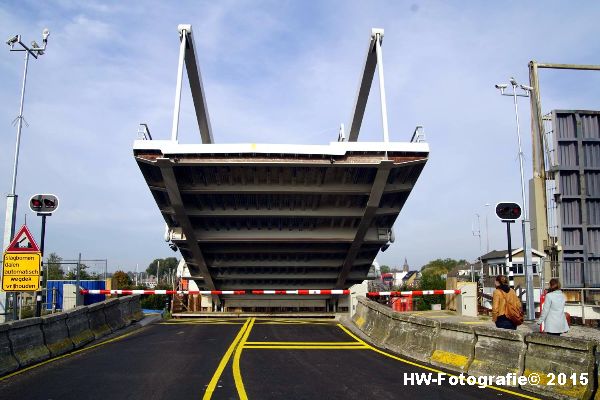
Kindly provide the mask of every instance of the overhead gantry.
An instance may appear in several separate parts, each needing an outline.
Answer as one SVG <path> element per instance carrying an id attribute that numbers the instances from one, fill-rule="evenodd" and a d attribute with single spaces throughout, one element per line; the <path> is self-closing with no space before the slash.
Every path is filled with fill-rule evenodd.
<path id="1" fill-rule="evenodd" d="M 380 49 L 384 30 L 373 30 L 351 120 L 348 141 L 342 129 L 338 141 L 323 145 L 241 144 L 214 144 L 207 106 L 190 25 L 179 25 L 181 46 L 171 140 L 137 140 L 134 144 L 134 156 L 167 225 L 167 239 L 179 248 L 193 278 L 201 289 L 216 290 L 307 289 L 344 289 L 365 280 L 375 257 L 393 241 L 393 226 L 428 158 L 429 146 L 423 139 L 422 130 L 418 128 L 409 142 L 389 142 Z M 382 142 L 357 142 L 369 92 L 378 65 L 384 134 Z M 187 68 L 202 144 L 178 144 L 179 107 L 184 64 Z M 238 296 L 235 301 L 251 301 Z"/>

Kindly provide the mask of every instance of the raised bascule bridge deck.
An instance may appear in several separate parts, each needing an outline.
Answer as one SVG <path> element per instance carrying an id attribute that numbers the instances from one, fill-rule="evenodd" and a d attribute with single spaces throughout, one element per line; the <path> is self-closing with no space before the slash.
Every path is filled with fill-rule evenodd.
<path id="1" fill-rule="evenodd" d="M 394 241 L 392 227 L 426 163 L 430 151 L 420 129 L 416 130 L 410 142 L 390 142 L 387 138 L 387 117 L 384 113 L 384 142 L 356 142 L 380 49 L 381 30 L 373 30 L 348 139 L 342 129 L 338 141 L 325 145 L 243 144 L 214 144 L 190 26 L 181 25 L 180 29 L 181 47 L 180 69 L 177 91 L 180 95 L 182 67 L 186 65 L 203 144 L 178 144 L 177 139 L 179 105 L 177 95 L 171 140 L 152 140 L 149 133 L 133 143 L 135 159 L 167 225 L 167 238 L 179 249 L 193 279 L 200 289 L 215 290 L 302 289 L 346 289 L 365 280 L 378 252 Z M 236 306 L 253 304 L 265 300 L 284 306 L 292 299 L 284 296 L 270 297 L 235 296 L 228 299 L 226 295 L 217 300 Z M 331 296 L 315 296 L 305 302 L 329 303 Z M 384 82 L 380 70 L 380 85 Z"/>

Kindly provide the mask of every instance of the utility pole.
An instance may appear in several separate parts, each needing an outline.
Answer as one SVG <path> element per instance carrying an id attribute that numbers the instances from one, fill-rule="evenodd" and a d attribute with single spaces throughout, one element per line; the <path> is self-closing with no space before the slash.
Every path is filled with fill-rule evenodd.
<path id="1" fill-rule="evenodd" d="M 160 274 L 160 260 L 158 260 L 157 263 L 157 272 L 156 281 L 157 279 L 156 285 L 158 286 L 160 282 L 160 278 L 159 280 Z"/>
<path id="2" fill-rule="evenodd" d="M 42 36 L 43 47 L 40 47 L 34 40 L 30 47 L 24 44 L 21 39 L 21 35 L 15 35 L 6 42 L 10 47 L 10 52 L 25 52 L 24 69 L 23 75 L 19 113 L 18 117 L 15 119 L 17 127 L 17 135 L 16 140 L 11 191 L 7 196 L 6 203 L 5 229 L 3 240 L 3 250 L 7 248 L 14 236 L 17 210 L 17 198 L 16 189 L 19 155 L 22 127 L 24 118 L 23 116 L 25 92 L 29 58 L 30 55 L 36 59 L 45 52 L 47 44 L 47 40 L 50 33 L 48 29 L 43 29 Z M 0 322 L 5 321 L 6 309 L 6 292 L 0 292 Z M 18 297 L 17 291 L 13 295 L 13 318 L 18 319 L 17 309 Z M 18 44 L 22 48 L 14 48 Z"/>

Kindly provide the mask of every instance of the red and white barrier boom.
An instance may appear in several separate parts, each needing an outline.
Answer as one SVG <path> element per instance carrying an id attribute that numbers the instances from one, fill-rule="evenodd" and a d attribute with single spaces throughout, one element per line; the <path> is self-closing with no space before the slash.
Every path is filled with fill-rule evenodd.
<path id="1" fill-rule="evenodd" d="M 150 295 L 154 294 L 161 295 L 184 294 L 223 295 L 349 295 L 351 290 L 324 290 L 318 289 L 296 290 L 212 290 L 214 291 L 206 290 L 195 291 L 185 290 L 111 290 L 83 289 L 79 291 L 81 294 L 128 295 L 139 294 Z"/>
<path id="2" fill-rule="evenodd" d="M 369 297 L 376 297 L 383 296 L 400 297 L 414 296 L 435 295 L 442 295 L 457 294 L 461 294 L 461 290 L 416 290 L 414 291 L 399 291 L 377 292 L 368 292 L 367 295 Z"/>

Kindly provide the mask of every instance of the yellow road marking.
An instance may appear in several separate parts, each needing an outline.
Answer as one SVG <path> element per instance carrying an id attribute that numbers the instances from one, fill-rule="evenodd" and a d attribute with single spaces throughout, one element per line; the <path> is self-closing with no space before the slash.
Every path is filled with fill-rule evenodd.
<path id="1" fill-rule="evenodd" d="M 246 342 L 245 345 L 341 345 L 363 345 L 359 342 L 354 341 L 352 342 Z"/>
<path id="2" fill-rule="evenodd" d="M 233 352 L 243 336 L 250 323 L 250 319 L 249 318 L 242 327 L 225 353 L 220 362 L 207 387 L 202 400 L 208 400 L 211 398 L 220 377 L 222 373 L 230 359 Z"/>
<path id="3" fill-rule="evenodd" d="M 144 329 L 139 329 L 134 331 L 118 337 L 104 341 L 100 343 L 87 347 L 53 358 L 49 359 L 25 368 L 19 370 L 4 376 L 0 377 L 0 381 L 4 380 L 11 377 L 22 373 L 49 363 L 65 358 L 96 348 L 103 345 L 121 340 L 127 337 L 139 332 Z"/>
<path id="4" fill-rule="evenodd" d="M 235 351 L 233 362 L 233 374 L 236 387 L 240 400 L 247 400 L 248 398 L 244 387 L 240 369 L 240 360 L 241 354 L 244 348 L 245 343 L 249 336 L 252 328 L 256 318 L 251 318 L 250 322 L 244 334 Z"/>
<path id="5" fill-rule="evenodd" d="M 253 345 L 249 346 L 244 346 L 244 349 L 277 349 L 282 350 L 286 349 L 291 350 L 302 350 L 309 349 L 313 350 L 317 349 L 322 350 L 328 350 L 332 349 L 339 350 L 359 350 L 370 349 L 370 347 L 365 346 L 361 345 L 357 346 L 339 346 L 331 345 L 323 346 L 325 345 L 317 346 L 307 346 L 297 345 L 279 346 L 257 345 Z"/>
<path id="6" fill-rule="evenodd" d="M 458 377 L 458 375 L 452 374 L 414 362 L 404 359 L 378 349 L 370 345 L 363 341 L 347 329 L 347 328 L 340 324 L 337 325 L 350 336 L 356 340 L 362 343 L 369 348 L 374 351 L 385 356 L 413 366 L 417 367 L 434 372 L 444 374 L 449 376 Z M 523 398 L 533 400 L 540 400 L 540 398 L 530 396 L 516 392 L 496 386 L 489 385 L 485 387 L 491 389 L 498 391 L 511 394 Z M 463 380 L 467 378 L 463 378 Z"/>
<path id="7" fill-rule="evenodd" d="M 243 325 L 243 323 L 241 322 L 184 322 L 174 323 L 162 322 L 164 323 L 159 323 L 159 325 Z"/>
<path id="8" fill-rule="evenodd" d="M 162 322 L 162 324 L 175 324 L 198 323 L 204 323 L 221 322 L 244 323 L 246 322 L 246 319 L 232 318 L 216 318 L 214 319 L 210 318 L 205 319 L 174 319 L 167 321 Z"/>
<path id="9" fill-rule="evenodd" d="M 278 322 L 264 322 L 260 323 L 256 323 L 256 325 L 326 325 L 333 326 L 333 324 L 329 323 L 324 323 L 312 322 L 308 323 L 294 322 L 295 323 L 289 322 L 284 322 L 286 323 Z"/>

